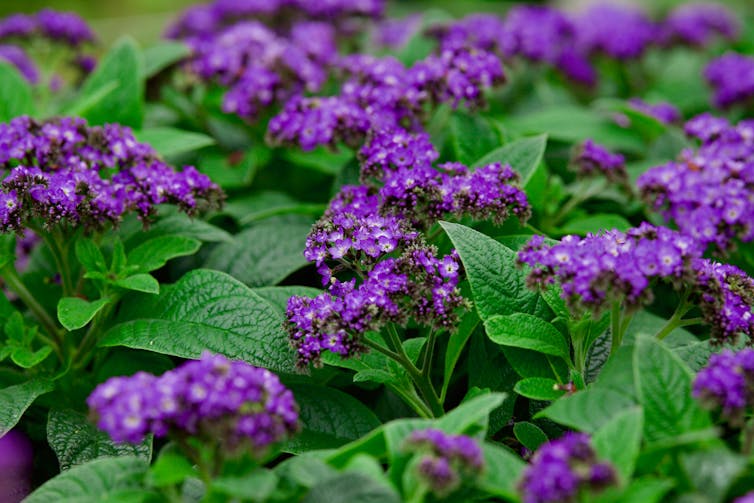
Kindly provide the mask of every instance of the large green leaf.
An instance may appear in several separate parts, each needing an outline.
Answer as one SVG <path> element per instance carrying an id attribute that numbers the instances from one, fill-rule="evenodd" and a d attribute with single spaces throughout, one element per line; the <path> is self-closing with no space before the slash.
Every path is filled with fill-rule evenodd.
<path id="1" fill-rule="evenodd" d="M 149 464 L 142 458 L 130 456 L 100 458 L 72 468 L 45 483 L 24 500 L 25 503 L 98 503 L 104 501 L 128 501 L 135 502 L 144 500 L 140 493 L 146 493 L 141 483 Z"/>
<path id="2" fill-rule="evenodd" d="M 401 499 L 393 487 L 383 482 L 379 482 L 368 476 L 360 473 L 347 472 L 325 480 L 314 486 L 301 503 L 400 503 Z"/>
<path id="3" fill-rule="evenodd" d="M 635 404 L 632 400 L 624 395 L 610 390 L 593 387 L 559 399 L 534 416 L 536 417 L 546 417 L 566 426 L 590 433 L 594 433 L 610 420 Z"/>
<path id="4" fill-rule="evenodd" d="M 200 241 L 191 237 L 179 235 L 162 235 L 145 241 L 130 251 L 127 256 L 127 261 L 128 265 L 137 267 L 139 272 L 149 272 L 160 268 L 166 264 L 169 259 L 184 256 L 191 255 L 197 252 L 201 245 Z"/>
<path id="5" fill-rule="evenodd" d="M 202 269 L 189 272 L 157 299 L 142 318 L 118 324 L 107 332 L 101 346 L 122 346 L 153 351 L 196 360 L 206 350 L 219 353 L 279 372 L 292 372 L 294 368 L 294 354 L 288 343 L 287 337 L 282 328 L 282 317 L 275 308 L 244 285 L 226 274 Z"/>
<path id="6" fill-rule="evenodd" d="M 93 95 L 99 94 L 103 88 L 112 86 L 113 81 L 118 85 L 107 94 L 106 98 L 99 101 L 87 109 L 84 115 L 90 124 L 97 125 L 108 123 L 117 123 L 137 129 L 141 128 L 144 112 L 144 86 L 141 55 L 134 41 L 128 38 L 124 38 L 117 42 L 115 46 L 109 51 L 99 63 L 97 67 L 84 83 L 81 90 L 81 100 L 86 100 Z"/>
<path id="7" fill-rule="evenodd" d="M 62 471 L 101 457 L 111 457 L 132 455 L 149 462 L 152 454 L 152 438 L 150 437 L 138 444 L 124 443 L 114 443 L 107 434 L 96 427 L 81 413 L 71 410 L 64 410 L 52 409 L 49 414 L 47 425 L 47 440 L 57 457 Z"/>
<path id="8" fill-rule="evenodd" d="M 232 242 L 232 237 L 227 231 L 201 220 L 190 217 L 183 213 L 175 213 L 165 217 L 150 225 L 148 229 L 144 229 L 140 222 L 132 221 L 130 231 L 124 239 L 127 248 L 131 249 L 148 240 L 166 235 L 177 235 L 198 240 L 202 242 Z"/>
<path id="9" fill-rule="evenodd" d="M 639 337 L 635 343 L 633 359 L 634 378 L 639 402 L 643 405 L 645 414 L 644 433 L 648 441 L 654 441 L 695 430 L 710 427 L 709 418 L 692 396 L 691 389 L 694 375 L 672 351 L 655 339 L 648 337 Z"/>
<path id="10" fill-rule="evenodd" d="M 200 149 L 215 143 L 214 139 L 204 134 L 167 127 L 156 127 L 141 130 L 134 133 L 136 139 L 140 142 L 151 145 L 158 153 L 165 157 L 173 156 Z"/>
<path id="11" fill-rule="evenodd" d="M 308 263 L 303 254 L 306 238 L 310 231 L 312 222 L 305 217 L 280 222 L 275 219 L 259 223 L 235 236 L 232 242 L 219 245 L 212 252 L 206 262 L 205 267 L 226 272 L 248 285 L 254 287 L 274 285 L 296 270 Z"/>
<path id="12" fill-rule="evenodd" d="M 533 315 L 525 313 L 515 313 L 508 315 L 496 315 L 489 318 L 485 321 L 485 328 L 488 336 L 493 342 L 505 346 L 510 346 L 537 351 L 546 354 L 560 357 L 566 360 L 570 359 L 569 345 L 564 336 L 551 324 Z"/>
<path id="13" fill-rule="evenodd" d="M 460 111 L 456 111 L 451 115 L 447 125 L 449 136 L 449 159 L 466 164 L 470 164 L 495 148 L 500 144 L 500 138 L 498 133 L 486 118 L 479 115 Z"/>
<path id="14" fill-rule="evenodd" d="M 485 469 L 481 479 L 477 482 L 477 486 L 481 489 L 493 495 L 512 500 L 516 500 L 518 494 L 517 485 L 527 464 L 520 458 L 503 447 L 494 444 L 484 443 L 483 448 L 485 463 Z"/>
<path id="15" fill-rule="evenodd" d="M 491 412 L 503 404 L 507 397 L 506 393 L 486 393 L 470 399 L 464 402 L 441 418 L 437 420 L 436 425 L 439 428 L 450 433 L 456 434 L 467 433 L 476 433 L 469 430 L 479 430 L 481 425 L 481 430 L 486 433 L 488 418 Z"/>
<path id="16" fill-rule="evenodd" d="M 516 265 L 516 252 L 484 234 L 462 225 L 446 222 L 440 222 L 443 228 L 449 236 L 461 259 L 471 286 L 475 305 L 480 318 L 484 321 L 495 315 L 507 315 L 522 312 L 549 319 L 549 309 L 540 295 L 526 287 L 526 273 Z"/>
<path id="17" fill-rule="evenodd" d="M 26 81 L 15 67 L 4 61 L 0 63 L 0 122 L 6 122 L 15 117 L 23 115 L 35 115 L 35 110 L 34 103 L 30 84 Z"/>
<path id="18" fill-rule="evenodd" d="M 293 296 L 301 296 L 313 298 L 322 293 L 322 291 L 311 287 L 299 286 L 272 286 L 252 289 L 253 291 L 274 306 L 281 314 L 285 312 L 289 298 Z"/>
<path id="19" fill-rule="evenodd" d="M 300 419 L 302 431 L 287 444 L 286 451 L 298 453 L 317 449 L 334 448 L 360 438 L 381 424 L 372 411 L 358 400 L 336 389 L 327 387 L 308 384 L 295 384 L 290 386 L 300 407 Z"/>
<path id="20" fill-rule="evenodd" d="M 547 142 L 547 135 L 528 136 L 506 144 L 490 152 L 474 162 L 474 166 L 479 167 L 492 163 L 498 162 L 504 165 L 508 164 L 519 174 L 521 186 L 525 187 L 533 177 L 536 168 L 542 160 L 545 150 Z"/>
<path id="21" fill-rule="evenodd" d="M 728 490 L 738 477 L 744 475 L 751 476 L 751 470 L 746 470 L 746 458 L 721 446 L 706 450 L 699 450 L 681 453 L 680 461 L 686 475 L 698 492 L 706 496 L 706 501 L 713 503 L 723 502 Z"/>
<path id="22" fill-rule="evenodd" d="M 187 57 L 191 54 L 191 49 L 187 44 L 177 41 L 163 41 L 155 45 L 147 48 L 143 51 L 144 61 L 144 69 L 145 77 L 149 78 L 155 75 L 167 67 L 176 63 Z"/>
<path id="23" fill-rule="evenodd" d="M 23 414 L 31 405 L 38 396 L 52 391 L 54 386 L 50 381 L 38 379 L 34 379 L 20 384 L 0 389 L 0 425 L 0 437 L 12 429 L 18 422 Z"/>
<path id="24" fill-rule="evenodd" d="M 609 461 L 613 464 L 624 483 L 630 480 L 639 452 L 642 435 L 644 418 L 642 407 L 633 407 L 615 416 L 602 426 L 594 435 L 592 440 L 595 448 L 600 457 Z"/>

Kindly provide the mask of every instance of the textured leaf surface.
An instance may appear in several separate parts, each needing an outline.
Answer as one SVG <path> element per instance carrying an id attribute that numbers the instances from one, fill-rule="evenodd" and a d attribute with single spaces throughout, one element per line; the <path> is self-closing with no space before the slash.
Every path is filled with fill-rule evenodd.
<path id="1" fill-rule="evenodd" d="M 485 329 L 490 339 L 497 344 L 533 350 L 546 354 L 560 357 L 569 360 L 569 346 L 563 335 L 551 324 L 533 315 L 525 313 L 515 313 L 510 315 L 496 315 L 489 318 L 485 321 Z"/>
<path id="2" fill-rule="evenodd" d="M 540 295 L 528 289 L 525 281 L 526 273 L 516 265 L 516 255 L 514 251 L 484 234 L 459 224 L 440 222 L 459 254 L 471 285 L 475 305 L 480 317 L 483 321 L 494 315 L 507 315 L 519 312 L 523 312 L 542 317 L 548 316 L 549 309 Z"/>
<path id="3" fill-rule="evenodd" d="M 381 424 L 372 411 L 359 401 L 351 396 L 333 388 L 307 384 L 296 384 L 290 386 L 300 407 L 300 419 L 303 430 L 287 444 L 286 450 L 297 453 L 317 449 L 334 448 L 360 438 Z"/>
<path id="4" fill-rule="evenodd" d="M 633 401 L 625 395 L 609 390 L 597 388 L 591 388 L 559 399 L 539 413 L 535 417 L 546 417 L 566 426 L 590 433 L 593 433 L 612 418 L 621 413 L 627 408 L 635 405 Z"/>
<path id="5" fill-rule="evenodd" d="M 547 401 L 555 400 L 563 396 L 564 391 L 556 389 L 557 382 L 553 379 L 547 378 L 534 377 L 523 379 L 517 382 L 514 388 L 515 392 L 525 397 L 536 400 Z"/>
<path id="6" fill-rule="evenodd" d="M 132 496 L 138 493 L 141 486 L 141 481 L 148 467 L 148 462 L 138 457 L 125 456 L 117 457 L 101 458 L 73 468 L 48 481 L 31 494 L 24 502 L 29 503 L 92 503 L 106 501 L 124 501 L 126 495 L 131 495 L 130 501 L 141 501 Z"/>
<path id="7" fill-rule="evenodd" d="M 548 441 L 548 438 L 544 431 L 536 425 L 529 422 L 523 421 L 515 424 L 513 430 L 515 436 L 521 444 L 531 451 L 536 451 L 540 446 Z"/>
<path id="8" fill-rule="evenodd" d="M 639 452 L 642 436 L 644 418 L 642 407 L 633 407 L 616 416 L 602 426 L 593 437 L 593 445 L 600 457 L 611 462 L 624 482 L 630 480 Z"/>
<path id="9" fill-rule="evenodd" d="M 57 308 L 58 321 L 69 331 L 78 329 L 88 324 L 97 313 L 106 305 L 110 302 L 110 299 L 105 298 L 90 302 L 77 297 L 64 297 L 60 299 Z"/>
<path id="10" fill-rule="evenodd" d="M 74 466 L 102 457 L 135 456 L 149 462 L 152 451 L 152 441 L 151 437 L 139 444 L 121 443 L 114 443 L 105 432 L 100 430 L 90 422 L 86 416 L 73 410 L 60 410 L 54 409 L 50 411 L 47 426 L 47 441 L 57 456 L 62 472 Z"/>
<path id="11" fill-rule="evenodd" d="M 283 222 L 273 221 L 259 223 L 235 236 L 232 242 L 217 246 L 210 255 L 205 267 L 226 272 L 249 286 L 256 287 L 274 285 L 296 270 L 308 263 L 303 255 L 306 237 L 311 229 L 311 220 L 306 218 Z"/>
<path id="12" fill-rule="evenodd" d="M 149 272 L 160 268 L 165 265 L 168 260 L 177 257 L 191 255 L 197 252 L 201 244 L 199 240 L 190 237 L 178 235 L 165 235 L 150 239 L 137 246 L 128 253 L 127 258 L 128 265 L 138 266 L 140 272 Z"/>
<path id="13" fill-rule="evenodd" d="M 52 391 L 53 385 L 50 381 L 36 379 L 20 384 L 0 389 L 0 424 L 0 437 L 12 429 L 17 423 L 25 411 L 34 401 L 39 396 L 45 393 Z"/>
<path id="14" fill-rule="evenodd" d="M 282 318 L 274 307 L 237 280 L 221 272 L 205 270 L 194 270 L 186 275 L 159 297 L 144 317 L 116 325 L 104 337 L 101 346 L 124 346 L 194 359 L 199 358 L 204 350 L 219 353 L 279 372 L 293 372 L 294 354 L 288 343 L 287 337 L 282 328 Z"/>
<path id="15" fill-rule="evenodd" d="M 456 111 L 451 116 L 448 123 L 450 146 L 454 159 L 464 164 L 470 164 L 499 145 L 500 141 L 499 135 L 491 125 L 487 119 L 477 114 Z"/>

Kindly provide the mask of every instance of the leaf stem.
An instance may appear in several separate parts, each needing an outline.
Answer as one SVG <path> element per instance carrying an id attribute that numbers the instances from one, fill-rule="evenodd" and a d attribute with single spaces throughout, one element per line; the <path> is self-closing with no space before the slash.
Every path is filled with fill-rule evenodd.
<path id="1" fill-rule="evenodd" d="M 686 326 L 696 324 L 700 322 L 702 318 L 691 318 L 684 320 L 683 317 L 693 306 L 687 302 L 689 294 L 687 290 L 682 295 L 679 303 L 670 319 L 666 323 L 657 333 L 655 337 L 659 340 L 662 340 L 674 330 L 682 326 Z"/>
<path id="2" fill-rule="evenodd" d="M 612 306 L 611 311 L 611 350 L 610 355 L 614 354 L 621 345 L 622 341 L 621 323 L 622 309 L 621 302 L 615 301 Z"/>

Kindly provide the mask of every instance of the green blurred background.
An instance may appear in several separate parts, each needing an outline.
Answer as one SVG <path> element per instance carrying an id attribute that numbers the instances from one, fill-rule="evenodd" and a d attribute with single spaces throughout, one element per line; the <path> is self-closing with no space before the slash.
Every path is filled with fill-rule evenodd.
<path id="1" fill-rule="evenodd" d="M 90 22 L 101 38 L 105 46 L 123 34 L 129 34 L 145 44 L 149 44 L 160 38 L 162 32 L 167 25 L 183 8 L 200 2 L 196 0 L 0 0 L 0 17 L 17 12 L 34 12 L 46 7 L 77 12 Z M 432 8 L 440 8 L 458 16 L 479 11 L 503 12 L 513 4 L 521 2 L 500 0 L 389 0 L 389 15 L 399 16 L 409 12 L 419 12 Z M 663 10 L 682 3 L 688 3 L 683 0 L 623 0 L 622 3 L 641 5 L 650 10 Z M 754 0 L 726 0 L 719 3 L 733 7 L 751 7 Z M 563 0 L 555 3 L 568 8 L 589 0 Z"/>

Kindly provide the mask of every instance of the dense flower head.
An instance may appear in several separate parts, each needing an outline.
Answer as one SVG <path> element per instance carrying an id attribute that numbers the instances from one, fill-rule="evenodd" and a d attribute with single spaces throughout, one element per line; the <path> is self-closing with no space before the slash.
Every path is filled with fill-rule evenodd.
<path id="1" fill-rule="evenodd" d="M 20 231 L 34 219 L 48 228 L 62 222 L 98 230 L 109 223 L 118 224 L 125 213 L 134 211 L 144 220 L 155 214 L 157 204 L 168 203 L 177 204 L 184 211 L 192 213 L 204 207 L 217 205 L 222 197 L 220 189 L 191 165 L 178 172 L 165 163 L 150 146 L 138 142 L 129 128 L 113 124 L 89 127 L 84 119 L 66 117 L 41 121 L 22 116 L 0 126 L 0 168 L 4 171 L 0 186 L 0 232 Z"/>
<path id="2" fill-rule="evenodd" d="M 733 503 L 754 503 L 754 491 L 751 491 L 739 497 L 734 500 L 733 499 Z"/>
<path id="3" fill-rule="evenodd" d="M 617 477 L 614 468 L 608 463 L 598 461 L 595 451 L 591 446 L 589 436 L 582 433 L 568 432 L 558 439 L 550 441 L 539 448 L 533 456 L 531 464 L 525 471 L 519 487 L 524 503 L 557 503 L 574 501 L 580 491 L 590 491 L 595 492 L 617 483 Z"/>
<path id="4" fill-rule="evenodd" d="M 614 153 L 610 151 L 605 147 L 596 143 L 592 139 L 587 139 L 577 150 L 573 162 L 578 174 L 584 177 L 592 177 L 600 173 L 610 181 L 626 183 L 628 178 L 625 168 L 625 158 L 620 154 Z"/>
<path id="5" fill-rule="evenodd" d="M 740 28 L 732 12 L 722 5 L 717 3 L 689 3 L 680 5 L 671 12 L 662 24 L 663 36 L 667 44 L 676 41 L 694 46 L 704 46 L 709 44 L 717 35 L 727 39 L 735 39 Z"/>
<path id="6" fill-rule="evenodd" d="M 619 60 L 628 60 L 640 57 L 649 46 L 656 41 L 658 34 L 658 27 L 640 10 L 630 6 L 611 3 L 597 3 L 590 6 L 574 19 L 577 43 L 581 50 L 588 54 L 603 54 Z"/>
<path id="7" fill-rule="evenodd" d="M 726 348 L 719 353 L 710 356 L 708 364 L 698 372 L 693 384 L 693 395 L 707 408 L 720 411 L 722 416 L 733 424 L 742 425 L 744 420 L 746 411 L 754 407 L 754 350 L 749 348 L 734 352 Z"/>
<path id="8" fill-rule="evenodd" d="M 651 104 L 646 102 L 639 98 L 631 98 L 628 103 L 629 107 L 635 110 L 655 118 L 660 122 L 666 124 L 671 124 L 679 121 L 681 117 L 680 111 L 675 106 L 668 102 L 663 102 Z"/>
<path id="9" fill-rule="evenodd" d="M 746 335 L 751 343 L 754 338 L 754 314 L 751 309 L 754 304 L 754 280 L 743 271 L 733 265 L 723 264 L 706 259 L 697 259 L 693 265 L 697 275 L 695 288 L 699 299 L 699 305 L 706 322 L 712 326 L 712 341 L 718 343 L 731 342 L 735 343 L 740 333 Z"/>
<path id="10" fill-rule="evenodd" d="M 432 143 L 427 133 L 417 133 L 413 134 L 403 129 L 383 130 L 371 134 L 359 152 L 362 181 L 366 182 L 370 179 L 382 180 L 391 171 L 396 171 L 404 169 L 421 170 L 432 166 L 432 163 L 438 159 L 439 154 Z"/>
<path id="11" fill-rule="evenodd" d="M 749 102 L 754 94 L 754 58 L 734 52 L 729 52 L 709 62 L 704 71 L 704 76 L 714 91 L 714 104 L 721 108 L 727 108 L 736 104 Z"/>
<path id="12" fill-rule="evenodd" d="M 421 244 L 411 244 L 394 257 L 386 257 L 360 273 L 363 278 L 358 284 L 356 278 L 343 282 L 332 276 L 328 290 L 314 298 L 295 296 L 288 300 L 286 328 L 297 354 L 298 365 L 318 364 L 322 352 L 329 351 L 347 357 L 355 356 L 367 350 L 362 338 L 367 332 L 378 331 L 388 323 L 405 324 L 409 317 L 428 326 L 451 328 L 458 322 L 457 309 L 465 304 L 458 289 L 460 263 L 456 252 L 440 258 L 434 248 Z"/>
<path id="13" fill-rule="evenodd" d="M 516 6 L 509 11 L 504 21 L 500 36 L 503 55 L 509 56 L 520 56 L 530 60 L 553 63 L 557 60 L 566 45 L 572 42 L 575 34 L 575 28 L 571 20 L 562 12 L 556 9 L 544 6 Z"/>
<path id="14" fill-rule="evenodd" d="M 207 38 L 236 22 L 252 19 L 260 20 L 269 26 L 278 28 L 287 26 L 294 22 L 304 20 L 321 20 L 347 27 L 350 22 L 358 18 L 378 19 L 383 15 L 385 0 L 216 0 L 209 3 L 197 5 L 189 8 L 168 28 L 166 35 L 170 38 Z"/>
<path id="15" fill-rule="evenodd" d="M 29 83 L 34 84 L 39 83 L 39 71 L 36 65 L 21 47 L 13 45 L 2 44 L 0 47 L 0 61 L 4 61 L 14 66 Z"/>
<path id="16" fill-rule="evenodd" d="M 223 356 L 205 352 L 199 360 L 188 362 L 160 376 L 141 372 L 129 377 L 115 377 L 98 386 L 86 401 L 98 426 L 109 434 L 114 441 L 138 443 L 150 432 L 158 437 L 169 436 L 198 436 L 207 441 L 219 442 L 227 452 L 248 446 L 254 454 L 262 454 L 268 446 L 284 439 L 298 429 L 298 409 L 291 391 L 283 386 L 277 376 L 266 369 L 258 368 L 241 361 L 232 361 Z"/>
<path id="17" fill-rule="evenodd" d="M 398 49 L 404 46 L 410 39 L 413 35 L 417 33 L 421 25 L 422 18 L 420 14 L 415 14 L 400 18 L 392 18 L 386 19 L 377 24 L 372 35 L 373 43 L 378 46 L 394 49 Z"/>
<path id="18" fill-rule="evenodd" d="M 73 12 L 62 12 L 49 9 L 44 9 L 33 15 L 16 14 L 0 19 L 0 40 L 29 41 L 33 39 L 44 38 L 52 42 L 64 44 L 76 49 L 83 44 L 93 42 L 95 37 L 93 32 L 82 18 Z"/>
<path id="19" fill-rule="evenodd" d="M 543 287 L 558 280 L 563 289 L 563 297 L 573 310 L 593 309 L 598 311 L 607 307 L 614 301 L 623 301 L 627 307 L 636 307 L 652 301 L 650 282 L 655 279 L 662 279 L 677 285 L 694 281 L 692 261 L 701 256 L 701 251 L 693 238 L 662 227 L 655 227 L 645 223 L 624 233 L 614 230 L 596 234 L 589 234 L 584 238 L 573 235 L 564 237 L 559 243 L 548 246 L 541 236 L 534 236 L 518 254 L 518 261 L 531 267 L 527 280 L 532 287 Z"/>
<path id="20" fill-rule="evenodd" d="M 726 120 L 705 114 L 693 119 L 686 124 L 687 133 L 702 140 L 702 145 L 696 150 L 684 150 L 678 160 L 649 170 L 639 177 L 637 184 L 645 201 L 668 220 L 672 220 L 680 230 L 705 244 L 712 244 L 720 250 L 726 250 L 733 246 L 736 238 L 746 242 L 754 239 L 754 149 L 754 122 L 743 121 L 736 125 L 730 125 Z"/>
<path id="21" fill-rule="evenodd" d="M 404 444 L 404 450 L 413 453 L 419 453 L 421 457 L 417 466 L 417 474 L 438 497 L 444 497 L 454 491 L 466 480 L 470 480 L 479 476 L 485 467 L 483 452 L 476 440 L 464 435 L 449 435 L 440 429 L 430 429 L 414 431 L 406 440 Z"/>

